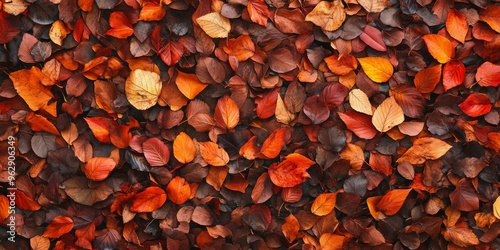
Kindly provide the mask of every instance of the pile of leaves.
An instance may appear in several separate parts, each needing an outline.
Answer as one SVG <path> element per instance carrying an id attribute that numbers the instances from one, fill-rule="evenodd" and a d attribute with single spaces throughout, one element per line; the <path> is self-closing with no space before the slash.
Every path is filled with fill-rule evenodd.
<path id="1" fill-rule="evenodd" d="M 391 249 L 500 248 L 500 201 L 499 197 L 500 105 L 500 5 L 486 0 L 399 0 L 309 0 L 62 0 L 0 0 L 0 151 L 2 189 L 5 195 L 9 186 L 8 136 L 15 136 L 16 243 L 0 240 L 4 249 L 190 249 L 349 249 L 368 248 Z M 0 194 L 1 239 L 8 236 L 9 198 Z"/>

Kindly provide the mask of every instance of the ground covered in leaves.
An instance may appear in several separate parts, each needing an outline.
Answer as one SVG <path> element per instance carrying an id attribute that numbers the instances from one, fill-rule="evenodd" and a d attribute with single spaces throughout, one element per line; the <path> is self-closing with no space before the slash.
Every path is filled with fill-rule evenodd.
<path id="1" fill-rule="evenodd" d="M 500 249 L 499 153 L 500 149 L 500 91 L 500 5 L 486 0 L 345 0 L 322 1 L 280 0 L 9 0 L 0 2 L 0 154 L 2 193 L 0 197 L 1 249 L 187 249 L 196 247 L 202 249 L 457 249 L 461 248 Z M 7 188 L 15 186 L 15 212 L 10 215 Z M 15 221 L 16 243 L 9 241 L 8 222 Z"/>

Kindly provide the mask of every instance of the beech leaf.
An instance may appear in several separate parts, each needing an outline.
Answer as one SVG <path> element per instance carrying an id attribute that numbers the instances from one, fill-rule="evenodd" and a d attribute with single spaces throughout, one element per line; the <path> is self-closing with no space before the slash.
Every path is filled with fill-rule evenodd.
<path id="1" fill-rule="evenodd" d="M 449 144 L 439 139 L 431 137 L 422 137 L 414 141 L 413 146 L 406 151 L 397 161 L 398 163 L 406 161 L 412 164 L 423 164 L 427 160 L 435 160 L 439 158 L 448 152 L 448 150 L 452 148 Z"/>

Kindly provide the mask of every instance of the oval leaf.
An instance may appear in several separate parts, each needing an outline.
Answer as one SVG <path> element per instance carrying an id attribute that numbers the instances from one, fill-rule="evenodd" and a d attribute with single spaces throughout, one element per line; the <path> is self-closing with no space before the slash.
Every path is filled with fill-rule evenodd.
<path id="1" fill-rule="evenodd" d="M 490 103 L 490 99 L 488 95 L 481 93 L 474 93 L 470 95 L 469 95 L 465 101 L 458 105 L 462 111 L 466 114 L 471 117 L 477 117 L 481 116 L 490 112 L 492 108 L 492 104 Z"/>
<path id="2" fill-rule="evenodd" d="M 368 97 L 364 92 L 359 89 L 353 89 L 349 94 L 349 103 L 352 108 L 357 111 L 368 115 L 373 115 L 372 107 L 370 101 Z"/>
<path id="3" fill-rule="evenodd" d="M 165 202 L 167 198 L 166 192 L 162 189 L 158 187 L 153 186 L 147 188 L 143 191 L 133 196 L 133 202 L 130 208 L 130 211 L 139 213 L 142 212 L 151 212 L 156 210 L 160 208 Z"/>
<path id="4" fill-rule="evenodd" d="M 452 146 L 441 140 L 436 138 L 430 137 L 424 137 L 418 139 L 414 142 L 412 147 L 405 152 L 397 161 L 398 163 L 406 161 L 412 164 L 421 164 L 428 160 L 435 160 L 439 158 L 445 154 Z"/>
<path id="5" fill-rule="evenodd" d="M 94 181 L 101 181 L 105 179 L 109 176 L 110 172 L 115 168 L 116 164 L 116 163 L 113 159 L 109 158 L 101 157 L 94 157 L 89 160 L 83 167 L 83 171 L 87 177 L 88 178 Z"/>
<path id="6" fill-rule="evenodd" d="M 127 98 L 131 105 L 140 110 L 145 110 L 155 105 L 157 102 L 161 91 L 162 85 L 159 74 L 155 72 L 147 71 L 141 69 L 137 69 L 132 71 L 126 81 L 125 86 L 125 91 Z"/>
<path id="7" fill-rule="evenodd" d="M 429 52 L 439 63 L 443 64 L 449 62 L 454 57 L 455 53 L 454 47 L 450 41 L 446 37 L 436 34 L 427 34 L 422 37 L 427 47 Z"/>
<path id="8" fill-rule="evenodd" d="M 209 164 L 213 166 L 226 166 L 229 161 L 229 156 L 227 152 L 222 148 L 219 147 L 219 145 L 213 142 L 209 141 L 205 142 L 198 142 L 200 149 L 200 153 L 203 159 Z"/>
<path id="9" fill-rule="evenodd" d="M 311 207 L 311 212 L 316 215 L 320 216 L 324 216 L 332 212 L 335 206 L 336 202 L 337 193 L 324 193 L 316 197 Z"/>
<path id="10" fill-rule="evenodd" d="M 223 16 L 217 12 L 212 12 L 207 14 L 196 19 L 196 21 L 198 24 L 206 34 L 213 38 L 227 38 L 231 29 L 231 25 L 229 19 Z"/>
<path id="11" fill-rule="evenodd" d="M 64 234 L 69 232 L 73 229 L 74 223 L 72 218 L 66 216 L 62 216 L 60 215 L 56 217 L 55 217 L 52 221 L 47 227 L 45 231 L 42 236 L 48 238 L 58 238 Z"/>
<path id="12" fill-rule="evenodd" d="M 385 82 L 389 80 L 392 76 L 394 68 L 388 59 L 381 57 L 367 57 L 363 58 L 357 58 L 363 69 L 365 74 L 373 81 L 379 83 Z"/>
<path id="13" fill-rule="evenodd" d="M 381 132 L 387 132 L 392 128 L 404 122 L 404 113 L 401 107 L 397 103 L 393 97 L 389 97 L 380 104 L 375 111 L 372 118 L 372 122 L 376 129 Z"/>
<path id="14" fill-rule="evenodd" d="M 169 149 L 160 139 L 156 138 L 151 138 L 147 140 L 142 144 L 143 150 L 144 155 L 146 159 L 151 166 L 162 166 L 167 165 L 170 157 L 170 153 Z"/>
<path id="15" fill-rule="evenodd" d="M 270 166 L 268 171 L 270 178 L 274 185 L 281 187 L 292 187 L 300 184 L 304 182 L 306 178 L 308 178 L 311 176 L 307 173 L 307 169 L 315 163 L 315 162 L 304 156 L 297 153 L 293 153 L 286 156 L 285 160 L 278 164 L 274 164 Z"/>
<path id="16" fill-rule="evenodd" d="M 190 136 L 183 132 L 180 132 L 178 136 L 174 139 L 173 146 L 173 152 L 174 156 L 180 163 L 185 164 L 190 162 L 195 158 L 196 154 L 196 147 L 193 141 Z"/>

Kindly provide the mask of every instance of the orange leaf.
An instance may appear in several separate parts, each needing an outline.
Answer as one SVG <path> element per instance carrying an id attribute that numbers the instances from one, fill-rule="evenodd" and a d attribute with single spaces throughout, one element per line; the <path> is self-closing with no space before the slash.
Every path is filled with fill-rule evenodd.
<path id="1" fill-rule="evenodd" d="M 355 170 L 360 170 L 365 162 L 363 149 L 357 145 L 349 143 L 347 143 L 345 148 L 342 150 L 340 155 L 342 159 L 348 160 L 350 163 L 351 167 Z"/>
<path id="2" fill-rule="evenodd" d="M 227 166 L 219 167 L 211 166 L 209 169 L 208 175 L 206 176 L 206 180 L 207 184 L 211 185 L 215 190 L 220 191 L 221 188 L 227 176 L 229 169 Z"/>
<path id="3" fill-rule="evenodd" d="M 109 123 L 108 119 L 104 118 L 96 117 L 93 117 L 89 118 L 84 118 L 92 132 L 97 140 L 103 143 L 110 143 L 110 140 L 109 135 L 110 137 L 109 128 Z"/>
<path id="4" fill-rule="evenodd" d="M 180 92 L 186 97 L 191 100 L 195 98 L 200 92 L 208 86 L 208 84 L 203 83 L 199 80 L 195 74 L 190 74 L 184 73 L 180 71 L 177 71 L 177 76 L 175 80 L 175 82 Z"/>
<path id="5" fill-rule="evenodd" d="M 462 84 L 465 78 L 465 67 L 463 63 L 461 61 L 457 60 L 452 60 L 444 65 L 443 72 L 443 82 L 444 90 L 446 91 L 454 87 L 458 86 Z"/>
<path id="6" fill-rule="evenodd" d="M 10 205 L 9 204 L 9 200 L 6 196 L 2 195 L 0 195 L 0 221 L 2 221 L 2 222 L 8 217 L 10 213 L 9 209 Z"/>
<path id="7" fill-rule="evenodd" d="M 36 211 L 40 209 L 42 207 L 41 206 L 38 202 L 34 200 L 32 196 L 29 196 L 24 192 L 18 189 L 18 190 L 15 191 L 16 195 L 16 206 L 21 209 L 31 211 Z"/>
<path id="8" fill-rule="evenodd" d="M 479 85 L 486 87 L 490 86 L 495 87 L 497 87 L 500 83 L 500 65 L 493 64 L 489 62 L 484 62 L 477 70 L 477 72 L 475 76 L 475 78 Z"/>
<path id="9" fill-rule="evenodd" d="M 464 43 L 468 30 L 469 27 L 466 16 L 461 13 L 456 9 L 451 9 L 448 13 L 447 19 L 446 22 L 446 29 L 450 35 L 452 37 L 458 41 L 462 43 Z"/>
<path id="10" fill-rule="evenodd" d="M 424 93 L 428 93 L 432 92 L 439 82 L 441 78 L 442 67 L 441 64 L 437 64 L 439 65 L 432 66 L 418 72 L 415 76 L 414 82 L 415 86 L 419 92 Z"/>
<path id="11" fill-rule="evenodd" d="M 166 188 L 166 191 L 169 199 L 174 203 L 179 205 L 185 203 L 190 198 L 191 194 L 191 189 L 188 182 L 183 178 L 179 176 L 175 176 L 169 183 Z"/>
<path id="12" fill-rule="evenodd" d="M 446 37 L 436 34 L 427 34 L 422 37 L 427 47 L 429 52 L 439 63 L 443 64 L 449 62 L 454 57 L 455 53 L 454 47 L 450 41 Z"/>
<path id="13" fill-rule="evenodd" d="M 490 148 L 496 151 L 496 152 L 500 152 L 500 133 L 496 132 L 491 132 L 487 134 L 488 139 L 488 143 L 487 143 L 486 147 Z"/>
<path id="14" fill-rule="evenodd" d="M 224 187 L 225 187 L 230 190 L 239 192 L 244 194 L 246 191 L 246 189 L 249 185 L 248 180 L 242 175 L 238 173 L 230 176 L 230 181 L 224 183 Z"/>
<path id="15" fill-rule="evenodd" d="M 151 166 L 162 166 L 167 165 L 170 158 L 170 151 L 167 145 L 157 138 L 151 138 L 147 140 L 142 144 L 144 155 L 146 159 Z"/>
<path id="16" fill-rule="evenodd" d="M 160 2 L 159 4 L 153 3 L 146 3 L 142 8 L 139 15 L 139 19 L 137 20 L 144 21 L 159 21 L 166 15 L 166 11 L 164 7 L 163 9 L 163 4 Z"/>
<path id="17" fill-rule="evenodd" d="M 329 31 L 335 31 L 341 27 L 346 17 L 346 12 L 344 6 L 342 2 L 337 0 L 332 1 L 334 2 L 320 1 L 314 8 L 311 12 L 309 12 L 305 18 L 305 21 L 310 21 L 324 30 Z"/>
<path id="18" fill-rule="evenodd" d="M 367 57 L 363 58 L 357 58 L 363 69 L 365 74 L 373 81 L 379 83 L 385 82 L 389 80 L 392 76 L 394 69 L 391 63 L 388 59 L 381 57 Z"/>
<path id="19" fill-rule="evenodd" d="M 495 4 L 491 4 L 487 6 L 487 8 L 480 13 L 479 18 L 482 21 L 486 22 L 491 28 L 497 32 L 500 32 L 500 18 L 499 20 L 500 14 L 500 6 L 499 6 Z"/>
<path id="20" fill-rule="evenodd" d="M 113 159 L 109 158 L 101 157 L 94 157 L 89 160 L 83 167 L 83 171 L 87 177 L 88 178 L 94 181 L 101 181 L 106 179 L 110 173 L 115 167 L 116 163 Z"/>
<path id="21" fill-rule="evenodd" d="M 337 235 L 330 233 L 323 233 L 320 237 L 319 241 L 322 250 L 339 250 L 343 249 L 343 244 L 345 236 Z"/>
<path id="22" fill-rule="evenodd" d="M 46 250 L 50 249 L 50 241 L 48 238 L 38 235 L 30 239 L 30 245 L 32 250 Z"/>
<path id="23" fill-rule="evenodd" d="M 242 35 L 235 39 L 229 39 L 227 43 L 223 48 L 224 51 L 229 55 L 235 56 L 239 62 L 245 61 L 246 60 L 253 56 L 255 52 L 255 46 L 250 36 L 248 35 Z"/>
<path id="24" fill-rule="evenodd" d="M 285 222 L 281 227 L 283 234 L 288 241 L 290 243 L 294 241 L 297 237 L 298 233 L 299 233 L 300 225 L 296 217 L 292 214 L 291 214 L 285 218 Z"/>
<path id="25" fill-rule="evenodd" d="M 372 118 L 372 122 L 376 129 L 381 132 L 387 132 L 392 128 L 404 122 L 404 113 L 401 107 L 395 101 L 394 97 L 389 97 L 380 104 L 375 111 Z"/>
<path id="26" fill-rule="evenodd" d="M 350 54 L 345 54 L 335 55 L 328 57 L 327 56 L 324 60 L 326 63 L 328 67 L 332 72 L 333 73 L 339 75 L 347 75 L 358 67 L 358 63 L 355 57 Z"/>
<path id="27" fill-rule="evenodd" d="M 397 189 L 389 191 L 380 199 L 375 208 L 379 211 L 383 212 L 386 215 L 390 216 L 395 214 L 399 211 L 402 206 L 408 195 L 412 189 Z"/>
<path id="28" fill-rule="evenodd" d="M 115 11 L 110 14 L 109 21 L 109 23 L 111 28 L 104 34 L 109 35 L 118 38 L 126 38 L 134 34 L 134 29 L 129 19 L 123 12 L 119 11 Z"/>
<path id="29" fill-rule="evenodd" d="M 173 152 L 174 156 L 180 163 L 185 164 L 190 162 L 195 158 L 196 154 L 196 147 L 193 141 L 190 136 L 183 132 L 180 132 L 178 136 L 175 139 L 173 143 Z"/>
<path id="30" fill-rule="evenodd" d="M 219 99 L 216 105 L 214 114 L 214 118 L 217 126 L 221 128 L 229 130 L 235 128 L 238 124 L 240 116 L 240 112 L 237 105 L 230 97 L 226 95 Z"/>
<path id="31" fill-rule="evenodd" d="M 44 86 L 40 77 L 41 73 L 40 69 L 36 67 L 32 67 L 32 68 L 28 70 L 24 69 L 13 72 L 9 74 L 9 77 L 12 81 L 14 87 L 21 98 L 27 103 L 31 110 L 35 111 L 42 110 L 46 111 L 50 114 L 55 117 L 57 115 L 55 107 L 51 107 L 48 103 L 55 97 L 50 90 L 50 87 Z"/>
<path id="32" fill-rule="evenodd" d="M 374 219 L 379 220 L 385 219 L 387 216 L 381 212 L 376 209 L 376 206 L 379 202 L 383 196 L 371 196 L 373 197 L 368 197 L 366 200 L 367 206 L 369 210 L 370 213 Z"/>
<path id="33" fill-rule="evenodd" d="M 268 7 L 264 0 L 248 0 L 247 8 L 249 16 L 252 21 L 253 22 L 263 26 L 267 26 L 267 22 L 269 13 Z"/>
<path id="34" fill-rule="evenodd" d="M 165 202 L 167 198 L 167 195 L 165 191 L 158 187 L 152 186 L 147 188 L 143 191 L 133 196 L 133 202 L 130 208 L 130 211 L 139 213 L 140 212 L 151 212 L 156 210 L 160 208 Z"/>
<path id="35" fill-rule="evenodd" d="M 260 150 L 260 154 L 264 156 L 265 157 L 260 157 L 266 159 L 271 159 L 277 157 L 281 151 L 282 148 L 284 144 L 286 128 L 279 128 L 271 133 L 271 134 L 264 142 Z"/>
<path id="36" fill-rule="evenodd" d="M 256 136 L 253 136 L 240 148 L 239 153 L 240 155 L 249 160 L 254 160 L 257 156 L 259 153 L 259 149 L 256 144 L 255 141 L 257 138 Z"/>
<path id="37" fill-rule="evenodd" d="M 375 152 L 371 152 L 370 155 L 369 164 L 371 168 L 375 171 L 379 172 L 387 176 L 391 175 L 393 171 L 392 168 L 391 164 L 392 160 L 391 156 L 380 154 Z"/>
<path id="38" fill-rule="evenodd" d="M 481 116 L 490 112 L 492 108 L 492 104 L 490 103 L 490 99 L 488 95 L 481 93 L 474 93 L 470 95 L 469 95 L 465 101 L 458 105 L 462 111 L 466 114 L 471 117 L 477 117 Z"/>
<path id="39" fill-rule="evenodd" d="M 229 156 L 227 152 L 222 148 L 219 147 L 219 145 L 213 142 L 209 141 L 205 142 L 198 142 L 200 149 L 200 153 L 203 159 L 209 164 L 213 166 L 226 166 L 229 161 Z"/>
<path id="40" fill-rule="evenodd" d="M 33 131 L 43 131 L 51 133 L 55 135 L 59 135 L 60 133 L 59 132 L 53 123 L 49 121 L 46 117 L 33 113 L 35 112 L 30 112 L 26 117 L 26 121 Z"/>
<path id="41" fill-rule="evenodd" d="M 47 226 L 46 230 L 43 234 L 42 236 L 44 237 L 51 238 L 58 238 L 64 234 L 70 232 L 73 228 L 74 224 L 72 218 L 65 216 L 60 216 L 62 215 L 55 217 L 51 223 Z"/>
<path id="42" fill-rule="evenodd" d="M 311 212 L 316 215 L 319 216 L 324 216 L 332 212 L 335 206 L 336 202 L 337 193 L 333 193 L 323 193 L 316 197 L 311 207 Z"/>
<path id="43" fill-rule="evenodd" d="M 83 11 L 87 12 L 91 11 L 92 7 L 92 6 L 94 2 L 93 0 L 78 0 L 78 5 Z"/>
<path id="44" fill-rule="evenodd" d="M 100 78 L 109 79 L 117 75 L 123 67 L 122 63 L 118 58 L 114 57 L 99 56 L 99 57 L 94 58 L 85 64 L 82 70 L 83 75 L 87 78 L 91 80 L 96 80 Z"/>
<path id="45" fill-rule="evenodd" d="M 476 245 L 479 245 L 480 243 L 477 237 L 473 231 L 469 228 L 468 224 L 464 221 L 461 222 L 456 224 L 456 225 L 449 227 L 446 228 L 442 233 L 445 240 L 450 241 L 454 244 L 460 247 L 464 248 Z"/>
<path id="46" fill-rule="evenodd" d="M 436 138 L 428 137 L 422 137 L 414 141 L 413 146 L 404 153 L 397 161 L 398 163 L 406 161 L 412 164 L 421 164 L 428 160 L 435 160 L 439 158 L 445 154 L 452 146 L 441 140 Z"/>
<path id="47" fill-rule="evenodd" d="M 315 162 L 304 156 L 297 153 L 293 153 L 286 156 L 285 160 L 278 164 L 274 164 L 270 166 L 268 170 L 270 178 L 274 185 L 281 187 L 292 187 L 300 184 L 304 182 L 306 178 L 308 178 L 311 176 L 307 173 L 307 169 L 315 163 Z"/>

